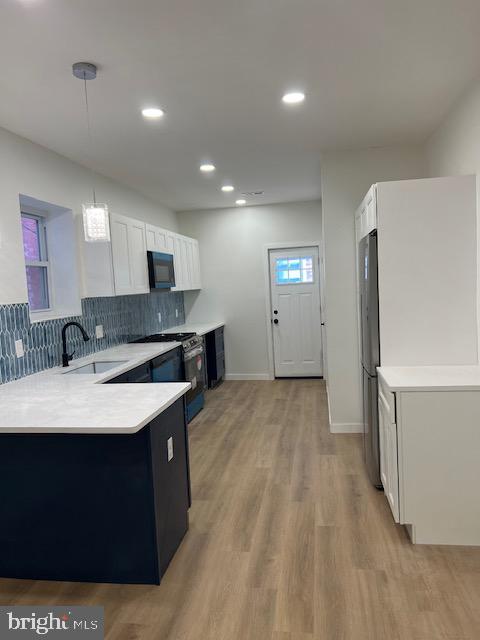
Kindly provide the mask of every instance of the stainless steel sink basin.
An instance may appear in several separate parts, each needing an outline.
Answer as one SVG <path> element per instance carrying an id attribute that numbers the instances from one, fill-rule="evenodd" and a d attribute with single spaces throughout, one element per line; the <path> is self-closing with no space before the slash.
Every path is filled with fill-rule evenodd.
<path id="1" fill-rule="evenodd" d="M 65 374 L 96 374 L 103 373 L 109 370 L 127 362 L 128 361 L 96 361 L 65 372 Z"/>

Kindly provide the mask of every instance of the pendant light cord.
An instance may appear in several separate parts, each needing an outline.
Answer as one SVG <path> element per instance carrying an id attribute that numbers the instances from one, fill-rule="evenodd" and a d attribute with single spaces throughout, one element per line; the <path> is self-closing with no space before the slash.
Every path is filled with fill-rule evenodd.
<path id="1" fill-rule="evenodd" d="M 84 91 L 86 114 L 86 119 L 88 135 L 88 141 L 90 149 L 91 153 L 93 148 L 92 133 L 91 128 L 89 107 L 87 85 L 87 80 L 84 72 Z M 93 193 L 93 203 L 96 204 L 96 196 L 94 180 L 94 173 L 92 168 L 91 171 L 92 175 Z"/>

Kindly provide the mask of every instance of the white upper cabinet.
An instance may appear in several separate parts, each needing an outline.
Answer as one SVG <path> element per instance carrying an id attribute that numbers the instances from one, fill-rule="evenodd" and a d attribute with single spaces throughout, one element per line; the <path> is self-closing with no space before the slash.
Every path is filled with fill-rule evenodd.
<path id="1" fill-rule="evenodd" d="M 356 239 L 358 244 L 359 240 L 367 235 L 372 231 L 377 228 L 377 214 L 376 191 L 376 185 L 373 185 L 368 192 L 355 214 Z"/>
<path id="2" fill-rule="evenodd" d="M 128 242 L 128 227 L 127 218 L 115 214 L 111 214 L 111 236 L 112 258 L 114 277 L 114 287 L 116 295 L 120 295 L 132 293 L 132 282 L 129 255 Z"/>
<path id="3" fill-rule="evenodd" d="M 200 262 L 199 243 L 197 239 L 193 239 L 192 243 L 193 251 L 193 257 L 194 271 L 193 284 L 192 289 L 201 289 L 201 277 Z"/>
<path id="4" fill-rule="evenodd" d="M 164 229 L 148 224 L 146 224 L 146 234 L 147 250 L 149 251 L 166 252 L 173 253 L 173 246 L 169 248 L 168 236 L 170 232 Z"/>
<path id="5" fill-rule="evenodd" d="M 147 250 L 152 251 L 163 251 L 173 254 L 176 286 L 171 290 L 176 291 L 183 291 L 201 288 L 199 248 L 197 240 L 148 224 L 146 226 L 146 236 Z"/>
<path id="6" fill-rule="evenodd" d="M 176 285 L 171 291 L 183 291 L 201 288 L 199 246 L 197 240 L 123 215 L 112 213 L 110 217 L 111 243 L 84 243 L 83 256 L 84 266 L 83 271 L 85 297 L 137 294 L 150 292 L 148 273 L 147 251 L 171 253 L 174 257 L 174 265 Z"/>
<path id="7" fill-rule="evenodd" d="M 114 285 L 116 295 L 122 295 L 140 293 L 146 293 L 150 291 L 148 278 L 146 234 L 145 223 L 119 214 L 111 214 L 111 239 Z"/>

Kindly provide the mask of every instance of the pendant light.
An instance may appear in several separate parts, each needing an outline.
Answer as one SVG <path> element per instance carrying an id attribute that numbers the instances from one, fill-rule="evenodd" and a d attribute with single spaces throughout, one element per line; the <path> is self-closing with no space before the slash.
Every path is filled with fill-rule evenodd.
<path id="1" fill-rule="evenodd" d="M 95 187 L 93 184 L 93 202 L 82 204 L 83 221 L 85 240 L 88 242 L 110 242 L 110 237 L 109 216 L 107 203 L 97 203 L 96 198 Z M 88 138 L 91 149 L 92 147 L 92 139 L 87 88 L 87 81 L 95 79 L 97 74 L 97 68 L 94 64 L 85 62 L 78 62 L 72 65 L 73 75 L 84 82 L 84 91 L 87 127 Z"/>

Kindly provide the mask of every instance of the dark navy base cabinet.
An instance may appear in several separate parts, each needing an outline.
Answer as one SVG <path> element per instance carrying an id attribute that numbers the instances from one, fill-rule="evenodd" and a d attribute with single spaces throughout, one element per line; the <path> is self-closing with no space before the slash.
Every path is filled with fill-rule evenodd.
<path id="1" fill-rule="evenodd" d="M 184 401 L 182 397 L 138 433 L 129 435 L 41 434 L 0 434 L 0 577 L 97 582 L 158 584 L 188 528 L 188 511 L 190 500 L 188 449 Z M 173 437 L 173 458 L 168 462 L 167 439 Z"/>
<path id="2" fill-rule="evenodd" d="M 207 368 L 208 388 L 213 388 L 223 381 L 225 373 L 225 360 L 224 337 L 224 328 L 223 326 L 213 331 L 208 333 L 205 337 L 206 350 Z"/>

